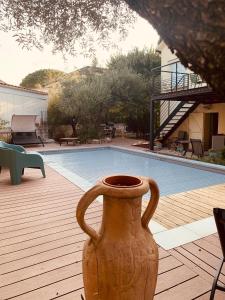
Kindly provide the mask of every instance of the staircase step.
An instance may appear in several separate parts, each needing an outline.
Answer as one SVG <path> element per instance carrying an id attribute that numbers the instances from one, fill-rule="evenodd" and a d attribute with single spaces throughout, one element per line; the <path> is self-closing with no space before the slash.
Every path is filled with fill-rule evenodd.
<path id="1" fill-rule="evenodd" d="M 181 118 L 182 117 L 184 116 L 182 115 L 178 116 L 180 115 L 177 116 L 176 114 L 171 120 L 175 120 L 176 118 L 176 120 Z"/>
<path id="2" fill-rule="evenodd" d="M 166 127 L 165 130 L 171 130 L 174 126 L 170 127 Z"/>
<path id="3" fill-rule="evenodd" d="M 187 104 L 182 107 L 184 108 L 189 108 L 193 106 L 192 104 L 188 105 Z"/>
<path id="4" fill-rule="evenodd" d="M 181 114 L 176 114 L 175 117 L 181 117 L 185 115 L 185 113 Z"/>
<path id="5" fill-rule="evenodd" d="M 170 121 L 174 122 L 172 121 L 178 121 L 182 118 L 175 118 Z"/>
<path id="6" fill-rule="evenodd" d="M 190 109 L 183 111 L 180 110 L 176 113 L 180 113 L 184 114 Z"/>
<path id="7" fill-rule="evenodd" d="M 173 125 L 171 124 L 176 124 L 180 119 L 179 117 L 179 119 L 175 119 L 171 120 L 168 124 Z"/>

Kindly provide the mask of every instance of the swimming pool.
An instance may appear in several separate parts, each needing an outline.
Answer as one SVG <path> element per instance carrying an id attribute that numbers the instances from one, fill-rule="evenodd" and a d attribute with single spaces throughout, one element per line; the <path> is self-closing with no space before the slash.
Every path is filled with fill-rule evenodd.
<path id="1" fill-rule="evenodd" d="M 59 166 L 73 174 L 81 177 L 93 185 L 95 184 L 97 180 L 107 175 L 116 174 L 127 174 L 135 176 L 148 176 L 153 178 L 159 185 L 161 195 L 168 195 L 213 185 L 223 183 L 225 182 L 225 174 L 221 174 L 213 172 L 207 171 L 168 161 L 157 159 L 152 155 L 148 153 L 144 153 L 108 147 L 103 148 L 87 149 L 78 149 L 71 151 L 50 151 L 42 152 L 46 162 L 53 166 Z"/>

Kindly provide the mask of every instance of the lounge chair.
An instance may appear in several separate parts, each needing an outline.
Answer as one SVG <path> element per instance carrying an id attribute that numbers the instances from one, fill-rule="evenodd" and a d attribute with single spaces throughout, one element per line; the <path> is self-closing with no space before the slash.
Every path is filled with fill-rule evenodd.
<path id="1" fill-rule="evenodd" d="M 23 147 L 15 145 L 11 145 L 3 142 L 0 142 L 0 171 L 1 173 L 1 168 L 4 167 L 9 168 L 10 172 L 11 182 L 13 185 L 20 184 L 21 182 L 21 178 L 24 173 L 24 169 L 27 168 L 31 168 L 40 169 L 42 173 L 43 177 L 46 177 L 45 172 L 43 160 L 41 156 L 39 154 L 35 153 L 27 153 L 25 149 Z"/>
<path id="2" fill-rule="evenodd" d="M 210 300 L 213 300 L 214 298 L 215 293 L 216 289 L 221 291 L 225 292 L 225 288 L 224 284 L 223 286 L 218 284 L 218 280 L 224 263 L 225 261 L 225 210 L 220 208 L 214 208 L 213 210 L 215 221 L 217 228 L 219 238 L 222 251 L 222 257 L 214 279 L 210 296 Z"/>
<path id="3" fill-rule="evenodd" d="M 190 139 L 190 140 L 192 147 L 192 154 L 191 156 L 195 155 L 199 158 L 204 156 L 204 151 L 202 141 L 199 139 Z"/>
<path id="4" fill-rule="evenodd" d="M 36 128 L 36 124 L 35 124 L 37 116 L 35 115 L 14 115 L 12 116 L 11 127 L 12 143 L 18 145 L 25 145 L 40 144 L 44 145 L 43 141 L 40 136 L 37 135 Z"/>

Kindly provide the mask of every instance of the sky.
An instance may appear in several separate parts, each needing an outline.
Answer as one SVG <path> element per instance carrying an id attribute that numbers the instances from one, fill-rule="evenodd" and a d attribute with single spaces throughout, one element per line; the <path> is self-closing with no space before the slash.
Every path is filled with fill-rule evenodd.
<path id="1" fill-rule="evenodd" d="M 41 51 L 34 48 L 29 51 L 21 48 L 17 43 L 10 33 L 6 33 L 0 32 L 0 79 L 10 84 L 19 85 L 24 77 L 28 74 L 40 69 L 48 68 L 61 70 L 65 72 L 70 72 L 74 70 L 91 64 L 93 58 L 86 58 L 81 55 L 75 57 L 67 56 L 66 62 L 60 53 L 53 55 L 49 46 L 47 46 Z M 142 49 L 145 47 L 150 48 L 151 46 L 155 48 L 157 44 L 159 37 L 158 35 L 151 25 L 146 21 L 138 17 L 137 21 L 133 27 L 134 28 L 129 29 L 128 35 L 125 40 L 121 41 L 118 39 L 116 42 L 118 49 L 113 49 L 107 50 L 103 49 L 98 46 L 96 52 L 96 56 L 99 66 L 104 67 L 112 54 L 113 55 L 119 52 L 124 54 L 136 47 Z"/>

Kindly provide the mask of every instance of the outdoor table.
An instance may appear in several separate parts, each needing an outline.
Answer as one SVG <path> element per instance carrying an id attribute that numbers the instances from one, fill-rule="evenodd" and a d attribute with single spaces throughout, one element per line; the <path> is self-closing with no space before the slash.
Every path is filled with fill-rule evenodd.
<path id="1" fill-rule="evenodd" d="M 69 141 L 70 142 L 74 143 L 72 144 L 74 145 L 78 143 L 79 141 L 79 139 L 74 137 L 70 138 L 69 137 L 65 138 L 60 138 L 59 141 L 60 147 L 62 143 L 62 142 L 66 142 L 68 146 Z"/>

